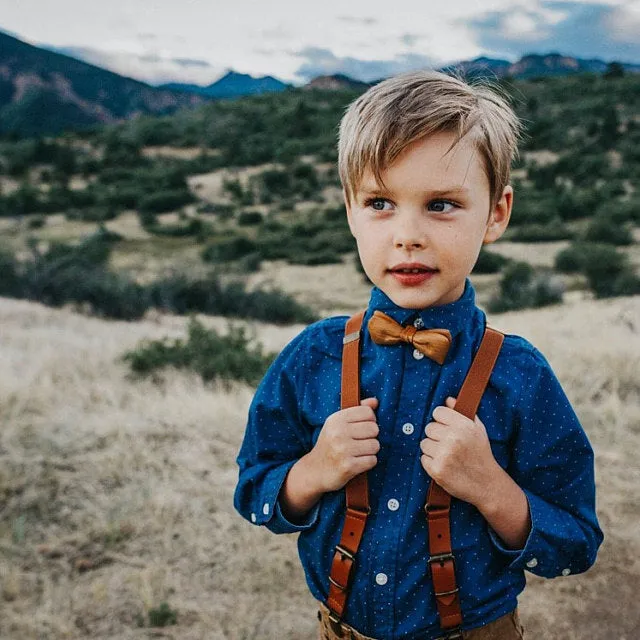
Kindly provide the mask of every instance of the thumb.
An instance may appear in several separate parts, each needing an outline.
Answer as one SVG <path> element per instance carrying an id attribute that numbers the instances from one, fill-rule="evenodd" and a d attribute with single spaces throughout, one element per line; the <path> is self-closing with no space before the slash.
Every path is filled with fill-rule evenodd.
<path id="1" fill-rule="evenodd" d="M 456 400 L 457 399 L 450 396 L 448 398 L 447 396 L 445 403 L 448 408 L 455 408 Z"/>
<path id="2" fill-rule="evenodd" d="M 371 398 L 366 398 L 360 401 L 361 406 L 362 405 L 369 406 L 373 409 L 375 410 L 378 406 L 379 402 L 377 398 L 373 397 L 369 397 Z"/>

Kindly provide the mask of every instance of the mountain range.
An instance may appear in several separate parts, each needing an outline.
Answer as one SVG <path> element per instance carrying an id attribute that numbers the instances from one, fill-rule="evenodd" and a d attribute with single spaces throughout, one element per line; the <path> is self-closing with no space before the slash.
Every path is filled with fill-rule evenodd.
<path id="1" fill-rule="evenodd" d="M 155 87 L 143 82 L 120 75 L 72 57 L 43 48 L 36 47 L 0 31 L 0 135 L 33 136 L 58 133 L 64 130 L 117 122 L 145 114 L 169 114 L 181 108 L 197 106 L 211 100 L 287 90 L 292 86 L 271 76 L 256 77 L 231 71 L 207 87 L 190 84 L 172 83 Z M 580 73 L 604 73 L 609 64 L 599 59 L 582 59 L 552 53 L 545 55 L 533 54 L 525 56 L 516 62 L 482 57 L 448 66 L 442 70 L 454 69 L 467 75 L 489 75 L 495 77 L 527 78 Z M 315 77 L 302 89 L 349 90 L 363 90 L 375 83 L 365 83 L 340 74 Z M 625 72 L 640 72 L 640 64 L 621 64 Z"/>

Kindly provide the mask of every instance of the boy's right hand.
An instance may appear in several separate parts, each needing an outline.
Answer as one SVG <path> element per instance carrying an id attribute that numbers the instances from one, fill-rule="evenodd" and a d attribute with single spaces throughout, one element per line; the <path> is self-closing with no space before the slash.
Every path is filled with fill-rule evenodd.
<path id="1" fill-rule="evenodd" d="M 373 468 L 377 463 L 376 455 L 381 448 L 377 438 L 379 430 L 374 411 L 378 405 L 378 399 L 373 397 L 361 400 L 360 406 L 352 407 L 335 412 L 326 419 L 315 446 L 308 455 L 313 461 L 318 481 L 324 492 L 339 490 L 354 477 Z"/>

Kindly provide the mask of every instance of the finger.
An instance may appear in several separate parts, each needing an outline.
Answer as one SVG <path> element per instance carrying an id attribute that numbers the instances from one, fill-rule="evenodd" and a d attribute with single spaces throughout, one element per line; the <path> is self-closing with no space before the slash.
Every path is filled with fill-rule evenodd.
<path id="1" fill-rule="evenodd" d="M 445 402 L 445 406 L 449 408 L 454 409 L 456 403 L 456 399 L 451 396 L 447 397 Z"/>
<path id="2" fill-rule="evenodd" d="M 434 421 L 441 423 L 445 425 L 450 425 L 460 421 L 461 420 L 468 420 L 468 418 L 451 408 L 442 405 L 435 408 L 432 415 Z"/>
<path id="3" fill-rule="evenodd" d="M 420 449 L 423 454 L 431 458 L 435 457 L 437 451 L 437 447 L 438 447 L 437 443 L 427 438 L 420 441 Z"/>
<path id="4" fill-rule="evenodd" d="M 354 459 L 354 471 L 358 474 L 368 471 L 375 467 L 377 463 L 377 457 L 374 455 L 367 456 L 361 456 Z"/>
<path id="5" fill-rule="evenodd" d="M 440 441 L 443 435 L 443 430 L 448 427 L 436 422 L 431 422 L 426 425 L 425 429 L 425 433 L 427 437 L 436 441 Z"/>
<path id="6" fill-rule="evenodd" d="M 375 438 L 379 435 L 379 427 L 377 423 L 373 421 L 360 421 L 362 422 L 351 423 L 349 430 L 349 436 L 355 440 L 361 440 Z"/>
<path id="7" fill-rule="evenodd" d="M 341 411 L 348 422 L 356 422 L 370 420 L 376 421 L 376 417 L 373 408 L 367 405 L 361 405 L 359 406 L 346 408 Z"/>
<path id="8" fill-rule="evenodd" d="M 380 444 L 378 440 L 370 439 L 366 440 L 355 441 L 352 450 L 352 454 L 354 457 L 358 457 L 374 455 L 378 453 L 380 449 Z"/>
<path id="9" fill-rule="evenodd" d="M 373 410 L 377 408 L 379 403 L 377 398 L 375 397 L 371 397 L 360 400 L 360 405 L 370 406 Z"/>

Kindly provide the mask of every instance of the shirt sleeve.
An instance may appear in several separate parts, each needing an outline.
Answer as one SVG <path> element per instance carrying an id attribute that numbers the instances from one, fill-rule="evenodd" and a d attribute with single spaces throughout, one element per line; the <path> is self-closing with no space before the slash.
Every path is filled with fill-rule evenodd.
<path id="1" fill-rule="evenodd" d="M 275 533 L 291 533 L 308 529 L 317 522 L 319 508 L 318 504 L 309 512 L 303 522 L 295 524 L 286 519 L 278 502 L 278 496 L 286 475 L 295 462 L 312 449 L 312 431 L 303 418 L 300 408 L 303 404 L 306 357 L 306 345 L 309 327 L 287 345 L 272 363 L 258 387 L 250 405 L 244 438 L 236 461 L 239 467 L 239 476 L 234 497 L 234 507 L 246 519 L 256 525 L 264 525 Z"/>
<path id="2" fill-rule="evenodd" d="M 510 568 L 525 570 L 544 577 L 553 577 L 584 572 L 595 562 L 596 554 L 603 538 L 595 510 L 594 454 L 586 435 L 558 380 L 543 355 L 532 347 L 530 364 L 526 371 L 519 405 L 516 410 L 517 422 L 513 445 L 512 459 L 507 471 L 523 490 L 528 500 L 532 529 L 522 550 L 508 550 L 491 528 L 490 535 L 494 545 L 511 559 Z"/>

